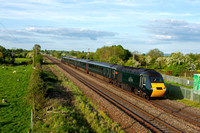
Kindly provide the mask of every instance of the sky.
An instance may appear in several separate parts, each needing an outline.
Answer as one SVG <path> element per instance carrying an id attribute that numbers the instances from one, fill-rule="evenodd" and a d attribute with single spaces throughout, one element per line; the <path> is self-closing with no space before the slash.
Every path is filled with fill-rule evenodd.
<path id="1" fill-rule="evenodd" d="M 200 53 L 200 0 L 0 0 L 0 45 L 6 48 L 11 49 L 21 48 L 31 50 L 35 44 L 39 44 L 43 50 L 64 50 L 69 51 L 73 50 L 78 51 L 86 51 L 95 52 L 99 48 L 104 46 L 121 45 L 132 52 L 134 51 L 138 51 L 142 53 L 146 53 L 152 49 L 158 48 L 160 50 L 165 53 L 181 52 L 184 53 Z"/>

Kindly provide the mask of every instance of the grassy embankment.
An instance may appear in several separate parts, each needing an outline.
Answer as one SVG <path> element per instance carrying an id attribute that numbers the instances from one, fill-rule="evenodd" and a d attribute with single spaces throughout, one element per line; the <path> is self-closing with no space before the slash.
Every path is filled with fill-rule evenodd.
<path id="1" fill-rule="evenodd" d="M 26 99 L 25 98 L 27 93 L 27 89 L 29 82 L 30 77 L 32 70 L 32 66 L 30 65 L 25 66 L 21 65 L 13 66 L 2 66 L 1 64 L 0 69 L 0 100 L 5 99 L 7 100 L 7 103 L 4 103 L 0 102 L 0 132 L 5 132 L 9 133 L 14 132 L 27 132 L 30 127 L 30 112 L 31 108 L 27 103 Z M 25 59 L 23 59 L 23 61 L 28 61 Z M 20 61 L 17 59 L 18 64 Z M 17 71 L 14 74 L 13 71 Z"/>
<path id="2" fill-rule="evenodd" d="M 196 107 L 196 108 L 200 109 L 200 104 L 194 101 L 192 101 L 185 99 L 178 99 L 177 101 L 187 105 L 188 106 L 192 107 Z"/>
<path id="3" fill-rule="evenodd" d="M 178 101 L 179 102 L 191 107 L 195 107 L 200 109 L 200 104 L 198 102 L 192 101 L 185 99 L 177 99 L 176 97 L 168 96 L 169 99 Z M 166 83 L 177 86 L 183 87 L 189 89 L 193 89 L 193 87 L 189 86 L 182 85 L 180 84 L 167 81 L 164 82 Z"/>
<path id="4" fill-rule="evenodd" d="M 45 82 L 46 90 L 46 100 L 45 107 L 38 110 L 40 112 L 40 116 L 36 120 L 33 130 L 35 132 L 92 132 L 124 132 L 119 127 L 117 123 L 113 123 L 110 118 L 106 116 L 106 114 L 101 111 L 97 109 L 96 105 L 89 100 L 81 91 L 81 90 L 70 81 L 61 73 L 54 67 L 49 64 L 48 66 L 43 66 L 42 78 Z M 54 75 L 49 69 L 49 67 L 53 68 L 57 76 Z M 70 88 L 71 89 L 67 91 L 66 88 Z"/>
<path id="5" fill-rule="evenodd" d="M 176 83 L 168 81 L 166 81 L 164 82 L 172 85 L 173 85 L 182 87 L 188 89 L 193 89 L 193 87 L 192 86 L 188 86 Z"/>

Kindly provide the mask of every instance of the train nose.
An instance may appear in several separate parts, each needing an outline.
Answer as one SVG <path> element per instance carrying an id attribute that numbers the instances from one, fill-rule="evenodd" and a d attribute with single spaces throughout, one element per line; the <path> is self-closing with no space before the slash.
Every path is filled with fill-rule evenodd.
<path id="1" fill-rule="evenodd" d="M 166 90 L 164 83 L 151 83 L 152 89 L 153 90 L 151 96 L 149 97 L 161 97 L 165 94 Z"/>

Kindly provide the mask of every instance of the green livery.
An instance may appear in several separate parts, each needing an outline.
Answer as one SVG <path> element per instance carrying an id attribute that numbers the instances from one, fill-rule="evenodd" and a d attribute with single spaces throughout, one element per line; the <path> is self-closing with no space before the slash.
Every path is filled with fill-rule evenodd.
<path id="1" fill-rule="evenodd" d="M 94 73 L 102 76 L 106 78 L 109 82 L 121 87 L 130 91 L 132 91 L 136 94 L 146 98 L 148 99 L 151 97 L 162 97 L 164 94 L 166 90 L 164 83 L 164 81 L 161 74 L 154 70 L 141 68 L 130 67 L 119 65 L 102 62 L 86 60 L 87 59 L 80 59 L 69 57 L 62 57 L 61 61 L 65 63 L 71 64 L 76 67 L 79 67 L 85 70 L 89 73 Z"/>

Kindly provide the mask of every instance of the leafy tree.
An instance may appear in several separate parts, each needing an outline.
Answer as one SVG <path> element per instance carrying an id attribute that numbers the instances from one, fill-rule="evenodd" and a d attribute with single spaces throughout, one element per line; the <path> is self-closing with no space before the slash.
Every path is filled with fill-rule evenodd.
<path id="1" fill-rule="evenodd" d="M 14 58 L 13 58 L 9 56 L 5 57 L 5 62 L 9 64 L 14 64 Z"/>
<path id="2" fill-rule="evenodd" d="M 179 76 L 182 72 L 186 71 L 186 66 L 184 65 L 173 65 L 175 64 L 171 65 L 164 70 L 168 71 L 172 71 L 172 75 L 175 76 Z"/>
<path id="3" fill-rule="evenodd" d="M 159 57 L 164 56 L 164 53 L 158 49 L 155 49 L 151 50 L 146 54 L 152 57 Z"/>
<path id="4" fill-rule="evenodd" d="M 125 62 L 121 61 L 123 60 L 116 56 L 111 56 L 109 59 L 109 63 L 116 64 L 124 65 L 122 64 Z"/>
<path id="5" fill-rule="evenodd" d="M 33 58 L 33 51 L 31 51 L 27 53 L 26 58 Z"/>
<path id="6" fill-rule="evenodd" d="M 61 58 L 61 52 L 55 51 L 53 52 L 53 56 L 57 58 Z"/>
<path id="7" fill-rule="evenodd" d="M 148 65 L 150 65 L 151 60 L 152 62 L 152 57 L 148 55 L 148 57 L 147 55 L 145 59 L 146 63 L 146 69 Z"/>
<path id="8" fill-rule="evenodd" d="M 0 52 L 0 64 L 2 64 L 4 60 L 3 58 L 3 54 L 4 53 Z"/>
<path id="9" fill-rule="evenodd" d="M 98 61 L 107 62 L 111 62 L 109 61 L 113 62 L 113 59 L 112 58 L 118 57 L 119 59 L 123 61 L 127 61 L 132 55 L 131 55 L 130 51 L 129 51 L 125 49 L 120 45 L 117 46 L 115 45 L 111 46 L 112 47 L 105 46 L 96 50 L 96 54 L 95 55 L 94 60 Z"/>
<path id="10" fill-rule="evenodd" d="M 166 63 L 167 67 L 166 70 L 170 70 L 170 68 L 173 74 L 174 75 L 176 76 L 187 70 L 195 70 L 196 68 L 197 62 L 192 60 L 190 56 L 182 54 L 183 53 L 180 52 L 176 53 L 172 53 L 170 57 L 166 58 Z"/>
<path id="11" fill-rule="evenodd" d="M 34 54 L 38 55 L 39 53 L 40 55 L 41 47 L 39 44 L 35 44 L 33 48 L 33 50 Z"/>
<path id="12" fill-rule="evenodd" d="M 134 57 L 135 60 L 139 62 L 141 66 L 145 66 L 146 64 L 145 60 L 145 56 L 141 54 L 136 54 Z"/>
<path id="13" fill-rule="evenodd" d="M 136 67 L 142 66 L 140 65 L 142 64 L 138 61 L 132 58 L 128 58 L 130 59 L 125 63 L 125 66 Z"/>
<path id="14" fill-rule="evenodd" d="M 77 56 L 77 53 L 73 50 L 68 53 L 72 56 Z"/>
<path id="15" fill-rule="evenodd" d="M 94 60 L 95 56 L 95 53 L 91 52 L 90 52 L 87 58 L 89 59 L 87 60 Z"/>
<path id="16" fill-rule="evenodd" d="M 34 68 L 37 64 L 41 64 L 42 62 L 42 56 L 40 52 L 41 50 L 41 46 L 37 44 L 35 44 L 33 48 L 33 64 Z"/>
<path id="17" fill-rule="evenodd" d="M 159 68 L 160 69 L 165 67 L 166 63 L 166 58 L 164 57 L 158 57 L 155 61 L 156 68 Z"/>
<path id="18" fill-rule="evenodd" d="M 0 52 L 5 52 L 7 50 L 2 46 L 0 44 Z"/>
<path id="19" fill-rule="evenodd" d="M 122 59 L 122 60 L 127 61 L 131 56 L 132 58 L 132 55 L 130 51 L 126 49 L 124 49 L 124 55 Z"/>
<path id="20" fill-rule="evenodd" d="M 77 58 L 83 59 L 87 59 L 87 58 L 86 54 L 82 53 L 81 53 L 77 55 Z"/>

